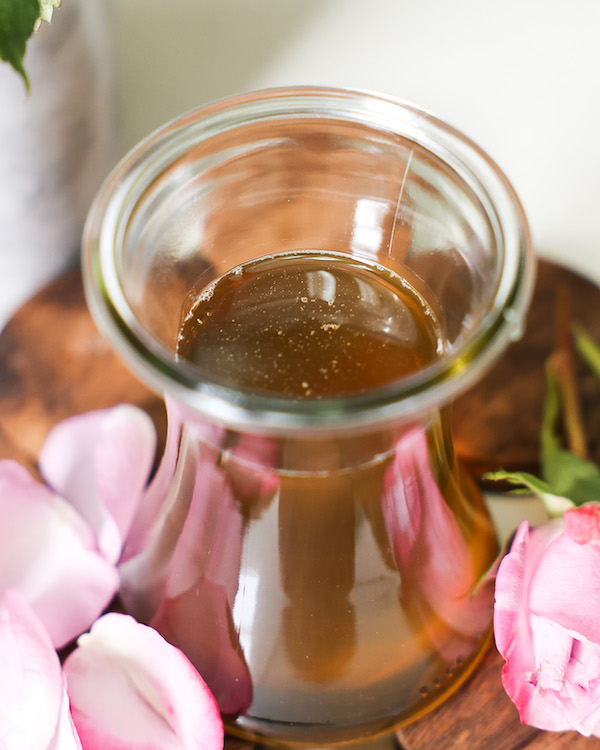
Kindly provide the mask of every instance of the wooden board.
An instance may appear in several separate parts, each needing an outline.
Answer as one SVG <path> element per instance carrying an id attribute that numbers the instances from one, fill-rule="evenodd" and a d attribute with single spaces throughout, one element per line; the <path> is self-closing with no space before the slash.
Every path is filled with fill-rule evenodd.
<path id="1" fill-rule="evenodd" d="M 468 683 L 438 709 L 397 733 L 400 746 L 403 750 L 596 750 L 600 747 L 600 739 L 583 737 L 575 732 L 552 733 L 540 731 L 520 723 L 517 711 L 504 691 L 501 682 L 502 659 L 493 645 Z"/>
<path id="2" fill-rule="evenodd" d="M 600 290 L 586 279 L 558 266 L 543 261 L 539 264 L 537 283 L 524 335 L 521 340 L 512 345 L 484 378 L 455 403 L 453 418 L 454 436 L 457 452 L 477 477 L 484 472 L 500 468 L 538 473 L 539 434 L 545 385 L 545 361 L 553 349 L 556 333 L 557 295 L 562 286 L 570 297 L 573 319 L 582 324 L 600 343 Z M 600 383 L 584 364 L 576 358 L 578 381 L 590 452 L 596 461 L 600 462 Z"/>
<path id="3" fill-rule="evenodd" d="M 49 429 L 62 418 L 91 409 L 106 407 L 121 402 L 135 403 L 148 411 L 154 419 L 160 434 L 164 434 L 164 411 L 160 400 L 139 383 L 124 367 L 97 331 L 86 309 L 78 271 L 73 271 L 50 286 L 23 307 L 9 323 L 0 336 L 0 456 L 15 458 L 35 470 L 38 452 Z M 398 733 L 399 742 L 405 750 L 515 750 L 519 749 L 576 750 L 600 747 L 600 740 L 582 738 L 573 733 L 557 734 L 543 733 L 520 725 L 516 711 L 504 693 L 500 682 L 501 660 L 493 648 L 469 683 L 439 709 Z M 484 421 L 488 413 L 513 432 L 510 412 L 516 400 L 515 395 L 501 399 L 499 410 L 481 413 L 469 423 L 476 432 L 476 447 L 480 448 L 483 435 L 490 451 L 497 449 L 498 425 Z M 253 745 L 230 739 L 226 750 L 252 750 Z M 583 290 L 590 300 L 597 291 L 585 282 L 577 280 Z M 528 434 L 535 434 L 535 426 L 529 425 Z M 503 437 L 508 444 L 515 435 Z M 532 363 L 532 372 L 540 369 Z M 517 387 L 516 377 L 511 387 Z"/>

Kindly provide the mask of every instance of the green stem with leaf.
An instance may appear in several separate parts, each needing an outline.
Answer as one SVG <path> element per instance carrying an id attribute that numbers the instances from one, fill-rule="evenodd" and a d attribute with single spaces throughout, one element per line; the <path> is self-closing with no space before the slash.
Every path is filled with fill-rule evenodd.
<path id="1" fill-rule="evenodd" d="M 0 0 L 0 58 L 10 64 L 22 77 L 29 92 L 29 82 L 24 65 L 24 59 L 28 40 L 42 21 L 51 22 L 53 9 L 60 5 L 61 0 Z"/>
<path id="2" fill-rule="evenodd" d="M 576 382 L 573 355 L 573 346 L 600 379 L 600 348 L 592 338 L 582 327 L 573 327 L 568 306 L 563 298 L 559 303 L 559 314 L 555 349 L 548 360 L 546 368 L 546 391 L 540 435 L 540 452 L 541 478 L 522 472 L 509 472 L 501 470 L 486 475 L 487 479 L 507 481 L 518 488 L 515 492 L 532 492 L 540 497 L 550 517 L 559 517 L 569 508 L 600 499 L 600 467 L 589 459 Z M 567 445 L 563 447 L 560 430 L 561 422 L 564 429 Z"/>

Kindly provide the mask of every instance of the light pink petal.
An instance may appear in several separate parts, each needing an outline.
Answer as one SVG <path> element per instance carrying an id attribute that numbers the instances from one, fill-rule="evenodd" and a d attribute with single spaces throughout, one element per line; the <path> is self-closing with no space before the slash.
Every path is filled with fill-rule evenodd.
<path id="1" fill-rule="evenodd" d="M 167 580 L 173 555 L 180 538 L 189 510 L 195 489 L 196 469 L 199 460 L 197 443 L 184 431 L 179 449 L 179 469 L 174 473 L 170 483 L 164 486 L 166 494 L 162 499 L 157 518 L 146 536 L 145 543 L 138 553 L 121 562 L 119 569 L 121 581 L 120 595 L 126 610 L 132 614 L 139 620 L 147 623 L 152 619 L 165 595 Z"/>
<path id="2" fill-rule="evenodd" d="M 599 680 L 594 680 L 595 684 L 590 684 L 586 688 L 574 681 L 566 682 L 561 695 L 563 702 L 563 713 L 567 714 L 570 721 L 571 728 L 584 736 L 588 736 L 600 731 L 600 697 Z"/>
<path id="3" fill-rule="evenodd" d="M 150 622 L 164 598 L 171 598 L 193 586 L 211 568 L 222 567 L 220 571 L 209 576 L 214 580 L 218 577 L 220 583 L 230 582 L 233 596 L 236 591 L 242 540 L 241 533 L 242 518 L 239 509 L 234 508 L 230 490 L 222 469 L 216 465 L 221 451 L 203 441 L 207 437 L 211 439 L 220 436 L 201 434 L 195 428 L 183 430 L 179 447 L 178 466 L 151 531 L 147 536 L 145 545 L 138 553 L 120 564 L 121 594 L 126 610 L 143 622 Z M 224 552 L 225 547 L 229 547 L 231 552 Z"/>
<path id="4" fill-rule="evenodd" d="M 187 591 L 172 599 L 165 600 L 151 624 L 171 643 L 184 651 L 206 681 L 224 714 L 236 715 L 248 708 L 252 699 L 252 685 L 249 671 L 244 658 L 241 646 L 236 636 L 227 592 L 224 587 L 204 578 Z"/>
<path id="5" fill-rule="evenodd" d="M 494 634 L 498 650 L 505 658 L 512 637 L 517 635 L 519 627 L 529 629 L 529 584 L 548 545 L 563 532 L 564 526 L 562 519 L 556 519 L 530 531 L 527 521 L 521 523 L 516 533 L 509 552 L 500 563 L 495 582 Z M 522 631 L 519 637 L 526 637 Z"/>
<path id="6" fill-rule="evenodd" d="M 0 461 L 0 592 L 10 587 L 17 588 L 30 604 L 48 631 L 55 647 L 60 648 L 89 627 L 111 600 L 118 588 L 119 581 L 116 569 L 99 554 L 91 530 L 68 503 L 34 480 L 24 467 L 12 461 Z"/>
<path id="7" fill-rule="evenodd" d="M 520 704 L 518 699 L 514 701 L 518 709 L 522 723 L 544 730 L 558 732 L 571 730 L 574 728 L 569 709 L 565 709 L 565 698 L 559 693 L 553 690 L 533 689 L 527 702 Z"/>
<path id="8" fill-rule="evenodd" d="M 563 532 L 550 543 L 535 570 L 529 584 L 529 608 L 533 613 L 544 616 L 560 625 L 567 630 L 580 634 L 585 639 L 594 643 L 600 643 L 600 619 L 598 615 L 600 603 L 600 544 L 579 544 Z"/>
<path id="9" fill-rule="evenodd" d="M 596 691 L 600 686 L 600 645 L 582 641 L 574 640 L 571 657 L 567 670 L 567 681 L 581 686 L 588 691 Z M 600 699 L 597 707 L 600 709 Z"/>
<path id="10" fill-rule="evenodd" d="M 179 407 L 174 400 L 167 396 L 165 400 L 167 415 L 167 433 L 164 452 L 157 470 L 139 505 L 135 515 L 121 555 L 121 563 L 125 562 L 139 553 L 148 546 L 153 531 L 159 522 L 162 510 L 169 497 L 169 491 L 174 482 L 180 443 L 183 420 Z"/>
<path id="11" fill-rule="evenodd" d="M 238 585 L 244 530 L 244 519 L 233 497 L 231 488 L 223 471 L 215 465 L 213 460 L 201 459 L 198 463 L 191 504 L 171 560 L 165 594 L 166 598 L 172 598 L 188 590 L 204 577 L 225 586 L 232 606 Z"/>
<path id="12" fill-rule="evenodd" d="M 498 651 L 505 659 L 512 640 L 517 634 L 517 625 L 521 611 L 526 605 L 526 599 L 524 593 L 524 579 L 529 526 L 527 521 L 523 521 L 520 525 L 513 541 L 510 552 L 502 559 L 496 576 L 495 589 L 495 600 L 493 626 L 495 640 Z"/>
<path id="13" fill-rule="evenodd" d="M 0 747 L 7 750 L 46 750 L 56 734 L 60 716 L 64 687 L 59 659 L 47 633 L 25 600 L 14 589 L 5 592 L 0 620 Z"/>
<path id="14" fill-rule="evenodd" d="M 596 502 L 589 502 L 580 507 L 571 509 L 565 512 L 564 516 L 565 528 L 567 534 L 577 543 L 582 544 L 594 541 L 600 541 L 600 503 Z"/>
<path id="15" fill-rule="evenodd" d="M 533 655 L 536 667 L 537 675 L 536 682 L 539 689 L 551 689 L 560 692 L 565 684 L 566 674 L 573 644 L 573 639 L 569 632 L 556 623 L 546 618 L 531 614 L 529 620 L 532 632 Z"/>
<path id="16" fill-rule="evenodd" d="M 128 533 L 135 513 L 141 500 L 153 464 L 156 447 L 156 433 L 150 417 L 139 408 L 129 405 L 121 405 L 110 409 L 93 411 L 65 419 L 49 433 L 41 452 L 39 462 L 41 472 L 48 483 L 74 506 L 95 532 L 100 550 L 114 564 L 119 558 L 124 540 Z"/>
<path id="17" fill-rule="evenodd" d="M 153 629 L 138 623 L 131 617 L 113 613 L 99 619 L 88 633 L 79 638 L 79 647 L 67 658 L 64 669 L 66 675 L 73 719 L 85 750 L 222 750 L 224 730 L 215 700 L 198 673 L 181 651 L 170 645 Z"/>
<path id="18" fill-rule="evenodd" d="M 69 699 L 65 687 L 63 690 L 63 698 L 58 726 L 54 738 L 46 750 L 83 750 L 74 724 L 71 716 Z"/>
<path id="19" fill-rule="evenodd" d="M 568 713 L 564 709 L 564 700 L 560 693 L 552 689 L 544 690 L 537 683 L 538 676 L 534 659 L 528 624 L 525 618 L 520 622 L 520 626 L 510 644 L 502 674 L 502 681 L 505 691 L 516 707 L 523 723 L 542 729 L 553 731 L 565 731 L 571 729 L 572 725 Z"/>
<path id="20" fill-rule="evenodd" d="M 565 682 L 561 690 L 543 687 L 539 684 L 529 684 L 515 674 L 516 693 L 511 692 L 512 689 L 503 672 L 503 684 L 519 710 L 520 717 L 522 722 L 540 729 L 551 731 L 564 731 L 573 730 L 587 736 L 595 732 L 600 716 L 600 694 L 597 690 L 589 691 L 580 686 L 570 682 Z M 505 667 L 505 671 L 515 670 L 516 659 L 509 660 Z"/>

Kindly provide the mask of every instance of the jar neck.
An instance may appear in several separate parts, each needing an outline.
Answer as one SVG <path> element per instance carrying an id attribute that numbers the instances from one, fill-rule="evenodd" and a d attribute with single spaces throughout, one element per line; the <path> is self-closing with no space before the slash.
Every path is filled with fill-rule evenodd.
<path id="1" fill-rule="evenodd" d="M 454 461 L 449 407 L 428 412 L 420 419 L 359 431 L 351 430 L 334 434 L 307 433 L 298 435 L 284 434 L 259 434 L 223 427 L 207 421 L 188 410 L 178 412 L 177 419 L 181 420 L 183 441 L 197 442 L 210 451 L 221 465 L 239 463 L 250 469 L 260 470 L 266 467 L 281 474 L 300 475 L 313 475 L 337 473 L 352 473 L 388 463 L 402 447 L 404 438 L 417 430 L 426 436 L 432 463 L 437 475 L 450 471 Z M 176 407 L 172 404 L 169 410 L 172 415 Z"/>

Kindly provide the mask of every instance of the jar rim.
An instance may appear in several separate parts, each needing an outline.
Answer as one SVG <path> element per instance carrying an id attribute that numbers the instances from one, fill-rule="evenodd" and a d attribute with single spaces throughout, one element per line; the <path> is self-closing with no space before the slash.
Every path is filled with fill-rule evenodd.
<path id="1" fill-rule="evenodd" d="M 406 100 L 372 91 L 309 86 L 260 90 L 225 99 L 188 112 L 150 134 L 122 159 L 102 185 L 89 211 L 82 242 L 82 268 L 87 303 L 96 324 L 131 370 L 156 392 L 167 394 L 206 418 L 237 429 L 259 432 L 337 431 L 413 419 L 454 399 L 485 372 L 510 343 L 520 335 L 533 290 L 535 262 L 527 220 L 516 192 L 498 165 L 471 139 L 430 112 Z M 218 132 L 254 121 L 307 115 L 339 118 L 402 136 L 440 158 L 470 186 L 486 210 L 501 252 L 502 265 L 494 299 L 483 319 L 456 349 L 417 373 L 368 392 L 319 400 L 294 400 L 234 389 L 206 378 L 199 382 L 195 368 L 175 359 L 175 354 L 149 333 L 128 303 L 115 262 L 119 243 L 123 241 L 123 220 L 150 182 L 191 145 Z"/>

